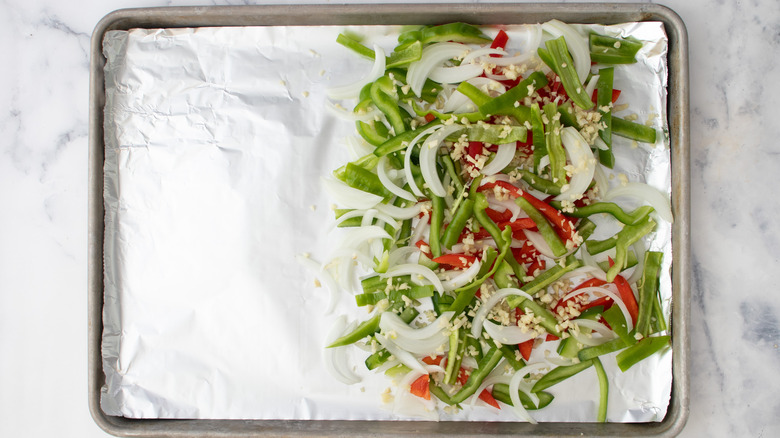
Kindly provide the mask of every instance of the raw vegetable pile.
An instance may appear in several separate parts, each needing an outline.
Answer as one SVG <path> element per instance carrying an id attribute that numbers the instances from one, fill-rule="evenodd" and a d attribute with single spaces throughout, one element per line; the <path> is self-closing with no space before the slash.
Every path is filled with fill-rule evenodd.
<path id="1" fill-rule="evenodd" d="M 520 419 L 535 422 L 529 412 L 549 405 L 554 397 L 548 388 L 592 367 L 599 379 L 600 401 L 594 420 L 606 421 L 609 383 L 600 358 L 608 353 L 622 371 L 669 346 L 670 338 L 659 294 L 662 253 L 644 249 L 659 221 L 672 221 L 668 196 L 643 183 L 630 182 L 611 187 L 603 169 L 614 167 L 613 135 L 655 144 L 656 130 L 612 115 L 621 93 L 613 88 L 614 64 L 634 63 L 642 42 L 595 34 L 585 35 L 572 26 L 555 20 L 526 27 L 525 51 L 507 53 L 508 36 L 502 29 L 491 39 L 479 28 L 462 23 L 416 28 L 400 33 L 398 44 L 388 56 L 380 46 L 367 47 L 354 35 L 340 34 L 338 43 L 375 62 L 369 75 L 357 83 L 329 90 L 333 112 L 354 121 L 359 135 L 350 140 L 353 150 L 365 149 L 363 156 L 334 171 L 323 183 L 336 204 L 336 223 L 344 232 L 344 242 L 325 266 L 302 257 L 332 293 L 331 305 L 344 290 L 366 311 L 365 319 L 348 325 L 342 316 L 329 337 L 325 360 L 334 376 L 348 384 L 359 382 L 344 354 L 349 347 L 366 349 L 365 367 L 396 380 L 395 404 L 411 404 L 426 412 L 436 412 L 436 406 L 483 402 L 497 409 L 512 407 Z M 603 240 L 589 239 L 597 227 L 591 216 L 610 217 L 617 232 Z M 553 353 L 531 363 L 533 350 L 545 347 Z M 618 201 L 631 198 L 641 207 L 628 210 Z M 356 103 L 351 111 L 342 106 L 351 100 Z"/>

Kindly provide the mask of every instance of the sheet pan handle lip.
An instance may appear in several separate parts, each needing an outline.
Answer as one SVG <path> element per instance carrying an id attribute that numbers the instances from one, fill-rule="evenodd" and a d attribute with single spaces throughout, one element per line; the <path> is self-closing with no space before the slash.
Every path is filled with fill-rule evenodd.
<path id="1" fill-rule="evenodd" d="M 149 25 L 183 16 L 204 18 L 203 23 L 192 23 L 186 27 L 204 26 L 208 15 L 216 13 L 225 21 L 236 14 L 246 12 L 258 18 L 258 13 L 279 17 L 289 13 L 300 18 L 302 12 L 293 10 L 294 6 L 306 6 L 312 16 L 322 13 L 334 14 L 340 12 L 354 16 L 363 5 L 276 5 L 139 8 L 121 9 L 108 13 L 95 25 L 90 44 L 90 90 L 88 236 L 88 362 L 89 390 L 88 399 L 90 414 L 97 425 L 106 432 L 118 436 L 148 436 L 152 434 L 162 436 L 249 436 L 266 435 L 261 432 L 268 420 L 241 422 L 256 425 L 252 433 L 247 428 L 237 434 L 216 433 L 215 426 L 234 420 L 201 420 L 204 429 L 190 427 L 188 432 L 180 433 L 155 427 L 155 420 L 135 420 L 106 415 L 100 407 L 100 390 L 104 380 L 101 351 L 103 291 L 102 264 L 103 234 L 102 175 L 103 157 L 102 116 L 104 97 L 102 41 L 106 32 L 144 26 L 127 24 L 149 21 Z M 664 5 L 643 3 L 559 3 L 514 5 L 502 3 L 451 4 L 454 15 L 491 8 L 530 10 L 537 13 L 571 11 L 584 6 L 594 13 L 644 13 L 644 21 L 661 20 L 670 34 L 670 63 L 677 63 L 674 90 L 670 90 L 670 105 L 677 105 L 675 113 L 669 112 L 670 123 L 673 119 L 679 124 L 673 142 L 679 150 L 676 154 L 681 166 L 690 166 L 689 149 L 688 42 L 687 29 L 681 17 L 672 9 Z M 679 359 L 675 361 L 674 377 L 677 381 L 672 398 L 679 398 L 675 409 L 670 411 L 662 422 L 653 424 L 647 432 L 655 431 L 656 436 L 676 436 L 683 430 L 689 414 L 689 340 L 688 336 L 690 276 L 690 240 L 686 237 L 677 241 L 675 256 L 680 277 L 676 281 L 679 305 L 673 316 L 676 334 L 673 354 Z M 684 168 L 677 204 L 676 221 L 683 236 L 690 236 L 689 170 Z M 396 4 L 372 5 L 372 14 L 383 15 L 398 11 Z M 433 6 L 441 8 L 442 4 L 406 4 L 408 10 L 424 10 Z M 304 428 L 294 435 L 311 435 L 317 432 Z M 231 25 L 224 22 L 213 26 Z M 347 18 L 342 24 L 351 24 Z M 172 23 L 169 27 L 182 27 Z"/>

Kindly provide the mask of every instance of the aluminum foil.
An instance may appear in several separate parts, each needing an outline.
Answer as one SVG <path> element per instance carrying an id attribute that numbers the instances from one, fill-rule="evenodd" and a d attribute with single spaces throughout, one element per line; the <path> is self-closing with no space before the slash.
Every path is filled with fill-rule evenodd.
<path id="1" fill-rule="evenodd" d="M 414 419 L 393 411 L 379 396 L 390 385 L 384 376 L 371 374 L 361 365 L 366 353 L 354 348 L 351 359 L 363 381 L 350 386 L 337 381 L 326 371 L 322 358 L 324 338 L 337 315 L 365 318 L 350 296 L 342 296 L 333 314 L 323 314 L 330 296 L 295 259 L 304 253 L 325 260 L 339 234 L 331 229 L 333 218 L 330 202 L 318 181 L 350 158 L 343 139 L 354 134 L 354 124 L 336 118 L 325 110 L 327 87 L 353 82 L 371 70 L 369 63 L 334 42 L 344 27 L 235 27 L 185 29 L 143 29 L 108 32 L 104 41 L 106 88 L 105 123 L 105 298 L 102 354 L 106 381 L 100 402 L 106 414 L 137 418 L 260 419 Z M 645 42 L 638 64 L 616 67 L 615 82 L 626 102 L 639 102 L 621 114 L 637 113 L 641 122 L 653 117 L 657 130 L 666 130 L 666 39 L 660 23 L 632 23 L 611 27 L 593 26 L 598 32 L 637 37 Z M 666 413 L 671 387 L 671 352 L 665 352 L 621 373 L 610 356 L 602 359 L 610 378 L 609 421 L 660 421 Z M 670 194 L 669 149 L 665 135 L 654 145 L 636 145 L 616 138 L 617 175 L 649 183 Z M 594 421 L 599 391 L 595 373 L 586 371 L 549 390 L 557 397 L 551 406 L 533 414 L 538 421 Z M 458 413 L 439 412 L 442 420 L 518 421 L 512 412 L 467 404 Z M 349 29 L 390 50 L 399 28 L 371 26 Z M 662 223 L 648 247 L 665 251 L 664 266 L 671 264 L 670 225 Z M 672 288 L 667 268 L 661 283 L 667 315 Z M 509 26 L 510 42 L 521 28 Z"/>

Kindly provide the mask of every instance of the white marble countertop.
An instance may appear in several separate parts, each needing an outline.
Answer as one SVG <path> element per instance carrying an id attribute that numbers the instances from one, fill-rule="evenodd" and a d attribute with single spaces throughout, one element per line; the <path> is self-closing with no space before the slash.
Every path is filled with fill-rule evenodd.
<path id="1" fill-rule="evenodd" d="M 95 24 L 108 12 L 120 8 L 244 3 L 236 1 L 122 0 L 105 1 L 7 0 L 0 3 L 0 58 L 6 61 L 0 72 L 0 203 L 4 206 L 0 219 L 0 437 L 107 437 L 91 420 L 87 405 L 87 174 L 89 39 Z M 690 48 L 691 147 L 693 284 L 691 308 L 691 399 L 689 420 L 681 436 L 741 436 L 763 437 L 780 436 L 780 304 L 773 279 L 780 255 L 780 200 L 769 187 L 780 166 L 780 123 L 771 123 L 777 112 L 771 108 L 780 98 L 780 86 L 776 80 L 780 50 L 780 4 L 774 0 L 670 0 L 666 2 L 687 24 Z"/>

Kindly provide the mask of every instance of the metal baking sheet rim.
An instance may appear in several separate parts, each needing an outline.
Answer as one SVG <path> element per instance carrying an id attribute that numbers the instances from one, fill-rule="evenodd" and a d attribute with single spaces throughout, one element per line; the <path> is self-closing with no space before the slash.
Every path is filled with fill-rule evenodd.
<path id="1" fill-rule="evenodd" d="M 90 84 L 88 258 L 88 398 L 90 413 L 100 428 L 115 436 L 152 437 L 258 437 L 281 436 L 390 436 L 409 435 L 442 436 L 463 435 L 499 436 L 513 434 L 528 436 L 647 436 L 670 437 L 679 434 L 687 421 L 689 410 L 689 325 L 691 276 L 690 269 L 690 215 L 688 58 L 687 31 L 681 18 L 669 8 L 657 4 L 569 3 L 547 4 L 459 4 L 304 5 L 147 8 L 117 10 L 107 15 L 96 26 L 91 41 Z M 630 21 L 662 21 L 669 38 L 668 116 L 672 159 L 673 257 L 672 277 L 673 289 L 672 329 L 673 343 L 673 384 L 669 410 L 663 421 L 651 423 L 544 423 L 535 425 L 521 423 L 392 421 L 250 420 L 141 420 L 106 415 L 100 408 L 100 391 L 106 379 L 102 369 L 101 347 L 103 298 L 103 241 L 104 219 L 103 196 L 103 111 L 105 100 L 103 71 L 102 38 L 107 31 L 135 28 L 287 25 L 418 24 L 464 21 L 480 24 L 506 24 L 545 21 L 552 18 L 575 22 L 594 22 L 609 24 Z"/>

